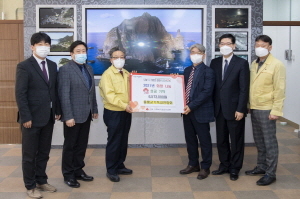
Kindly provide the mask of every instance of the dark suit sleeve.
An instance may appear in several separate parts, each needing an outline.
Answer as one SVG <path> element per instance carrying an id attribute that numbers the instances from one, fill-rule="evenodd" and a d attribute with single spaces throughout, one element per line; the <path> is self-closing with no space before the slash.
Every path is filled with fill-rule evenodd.
<path id="1" fill-rule="evenodd" d="M 217 89 L 216 82 L 217 84 L 217 77 L 215 65 L 216 61 L 215 63 L 215 59 L 213 59 L 210 64 L 210 68 L 214 71 L 215 81 L 213 92 L 212 97 L 213 102 L 215 105 L 215 101 Z"/>
<path id="2" fill-rule="evenodd" d="M 16 101 L 17 103 L 20 116 L 20 123 L 22 124 L 32 120 L 32 116 L 29 108 L 28 99 L 28 95 L 27 97 L 28 91 L 28 87 L 29 75 L 27 70 L 26 70 L 24 65 L 20 64 L 17 65 L 16 74 L 16 78 L 15 91 Z"/>
<path id="3" fill-rule="evenodd" d="M 96 92 L 94 83 L 91 85 L 94 85 L 92 89 L 94 90 L 93 93 L 94 93 L 93 98 L 93 107 L 92 114 L 98 114 L 97 102 L 96 97 Z M 94 77 L 94 75 L 92 67 L 89 66 L 92 76 L 92 78 L 91 76 L 93 82 L 95 82 Z"/>
<path id="4" fill-rule="evenodd" d="M 248 62 L 243 60 L 244 61 L 242 65 L 240 73 L 239 80 L 240 89 L 238 106 L 237 108 L 237 112 L 246 113 L 247 113 L 247 106 L 249 95 L 250 74 L 249 64 Z"/>
<path id="5" fill-rule="evenodd" d="M 62 113 L 60 102 L 58 94 L 58 78 L 57 78 L 55 86 L 56 96 L 56 103 L 55 114 L 57 115 L 61 115 Z M 58 77 L 58 74 L 57 75 Z"/>
<path id="6" fill-rule="evenodd" d="M 196 109 L 200 106 L 207 100 L 212 96 L 215 82 L 215 78 L 214 71 L 210 68 L 206 68 L 205 75 L 205 80 L 204 84 L 203 89 L 196 99 L 189 103 L 188 106 L 191 110 L 195 110 Z"/>
<path id="7" fill-rule="evenodd" d="M 63 66 L 62 68 L 61 66 L 58 75 L 58 93 L 60 101 L 61 109 L 64 116 L 64 118 L 66 121 L 74 118 L 71 106 L 70 93 L 70 87 L 71 89 L 70 81 L 70 77 L 69 72 L 67 69 L 67 67 Z"/>

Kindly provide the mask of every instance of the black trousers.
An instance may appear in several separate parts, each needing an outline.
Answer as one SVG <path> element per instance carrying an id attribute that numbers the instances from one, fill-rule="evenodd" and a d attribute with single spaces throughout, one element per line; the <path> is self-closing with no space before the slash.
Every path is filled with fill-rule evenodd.
<path id="1" fill-rule="evenodd" d="M 243 164 L 244 155 L 245 123 L 245 117 L 239 121 L 233 120 L 226 120 L 223 114 L 221 109 L 216 118 L 217 145 L 218 153 L 220 162 L 219 169 L 223 169 L 228 170 L 231 172 L 239 172 Z M 230 142 L 229 140 L 230 137 Z"/>
<path id="2" fill-rule="evenodd" d="M 132 114 L 125 111 L 112 111 L 104 108 L 103 120 L 107 127 L 108 136 L 107 140 L 106 153 L 106 166 L 108 174 L 117 174 L 117 170 L 120 169 L 125 168 L 124 162 L 125 162 L 127 154 L 128 141 L 128 137 L 130 129 L 131 124 Z"/>
<path id="3" fill-rule="evenodd" d="M 82 168 L 85 166 L 84 160 L 87 147 L 88 143 L 89 134 L 91 119 L 91 114 L 84 123 L 77 123 L 72 127 L 68 127 L 64 121 L 64 138 L 65 138 L 63 146 L 62 159 L 62 172 L 65 180 L 67 180 L 77 177 L 75 176 L 80 176 L 83 172 Z"/>
<path id="4" fill-rule="evenodd" d="M 199 147 L 198 141 L 199 139 L 200 144 L 202 160 L 200 164 L 201 168 L 204 169 L 209 169 L 212 163 L 212 144 L 210 132 L 210 127 L 209 123 L 199 123 L 196 119 L 193 112 L 192 112 L 187 115 L 183 115 L 184 128 L 185 132 L 185 138 L 187 146 L 187 150 L 188 154 L 189 162 L 188 164 L 191 166 L 198 166 L 199 164 L 199 156 L 198 145 Z"/>
<path id="5" fill-rule="evenodd" d="M 41 127 L 37 127 L 25 128 L 21 123 L 22 139 L 22 162 L 23 178 L 25 186 L 28 190 L 32 189 L 36 187 L 36 183 L 41 184 L 46 184 L 48 178 L 46 172 L 47 163 L 49 159 L 49 155 L 51 147 L 52 138 L 54 122 L 51 116 L 48 122 L 45 126 Z"/>

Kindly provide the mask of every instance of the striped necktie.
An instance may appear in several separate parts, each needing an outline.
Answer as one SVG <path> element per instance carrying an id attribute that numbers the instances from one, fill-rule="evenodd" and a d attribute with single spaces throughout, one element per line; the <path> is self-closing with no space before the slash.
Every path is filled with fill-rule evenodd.
<path id="1" fill-rule="evenodd" d="M 186 88 L 185 98 L 186 100 L 186 104 L 190 103 L 189 102 L 189 97 L 192 85 L 194 74 L 195 68 L 194 65 L 190 74 Z"/>
<path id="2" fill-rule="evenodd" d="M 226 72 L 228 68 L 228 61 L 229 60 L 225 59 L 225 64 L 223 74 L 223 76 L 222 81 L 224 79 Z"/>

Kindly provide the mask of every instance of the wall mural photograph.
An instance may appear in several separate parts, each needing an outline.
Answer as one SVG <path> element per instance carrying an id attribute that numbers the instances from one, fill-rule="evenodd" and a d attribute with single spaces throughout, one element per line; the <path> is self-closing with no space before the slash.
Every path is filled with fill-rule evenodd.
<path id="1" fill-rule="evenodd" d="M 215 13 L 215 28 L 248 28 L 248 8 L 216 8 Z"/>
<path id="2" fill-rule="evenodd" d="M 216 31 L 215 34 L 215 51 L 220 51 L 219 44 L 219 39 L 222 35 L 227 34 L 232 34 L 236 39 L 236 46 L 234 50 L 235 51 L 247 51 L 248 49 L 248 32 L 234 31 L 236 32 L 224 31 Z"/>
<path id="3" fill-rule="evenodd" d="M 69 53 L 69 48 L 72 43 L 74 40 L 74 32 L 44 32 L 49 35 L 51 39 L 51 46 L 50 51 L 53 52 L 64 52 Z"/>
<path id="4" fill-rule="evenodd" d="M 39 23 L 38 21 L 39 28 L 74 28 L 74 8 L 64 7 L 59 8 L 55 7 L 51 7 L 53 8 L 39 8 L 39 19 L 38 17 Z"/>
<path id="5" fill-rule="evenodd" d="M 69 55 L 48 55 L 47 58 L 48 59 L 56 63 L 58 67 L 60 67 L 64 65 L 70 61 L 71 60 L 72 60 L 71 56 Z"/>
<path id="6" fill-rule="evenodd" d="M 126 51 L 126 62 L 124 68 L 129 71 L 136 70 L 140 73 L 154 73 L 158 74 L 183 73 L 184 68 L 192 64 L 189 58 L 189 47 L 196 43 L 203 43 L 203 8 L 191 9 L 163 9 L 159 8 L 141 9 L 132 8 L 128 9 L 108 8 L 86 8 L 85 12 L 86 20 L 85 22 L 86 40 L 88 47 L 88 63 L 93 67 L 95 75 L 100 75 L 112 64 L 110 63 L 109 50 L 114 47 L 118 46 Z"/>

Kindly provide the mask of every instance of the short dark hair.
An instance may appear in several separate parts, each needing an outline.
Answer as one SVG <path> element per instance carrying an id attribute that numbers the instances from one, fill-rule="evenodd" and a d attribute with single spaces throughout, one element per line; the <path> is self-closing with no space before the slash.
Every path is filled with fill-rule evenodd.
<path id="1" fill-rule="evenodd" d="M 86 43 L 80 40 L 76 40 L 78 41 L 74 41 L 70 46 L 70 52 L 73 52 L 75 48 L 79 45 L 84 45 L 86 49 L 86 52 L 88 50 L 87 45 Z"/>
<path id="2" fill-rule="evenodd" d="M 256 37 L 255 42 L 259 41 L 260 40 L 264 42 L 269 43 L 269 45 L 272 45 L 272 39 L 267 35 L 260 35 Z"/>
<path id="3" fill-rule="evenodd" d="M 34 45 L 43 41 L 46 43 L 49 43 L 51 46 L 51 39 L 46 33 L 40 32 L 36 32 L 38 33 L 34 33 L 31 37 L 31 45 L 34 46 Z"/>
<path id="4" fill-rule="evenodd" d="M 117 46 L 115 47 L 113 47 L 109 52 L 110 57 L 112 57 L 112 54 L 117 51 L 120 51 L 124 53 L 124 56 L 126 56 L 126 53 L 124 49 Z"/>
<path id="5" fill-rule="evenodd" d="M 232 44 L 235 44 L 236 40 L 236 38 L 231 34 L 226 34 L 222 35 L 219 39 L 219 43 L 221 43 L 221 40 L 225 38 L 227 38 L 231 39 Z"/>

